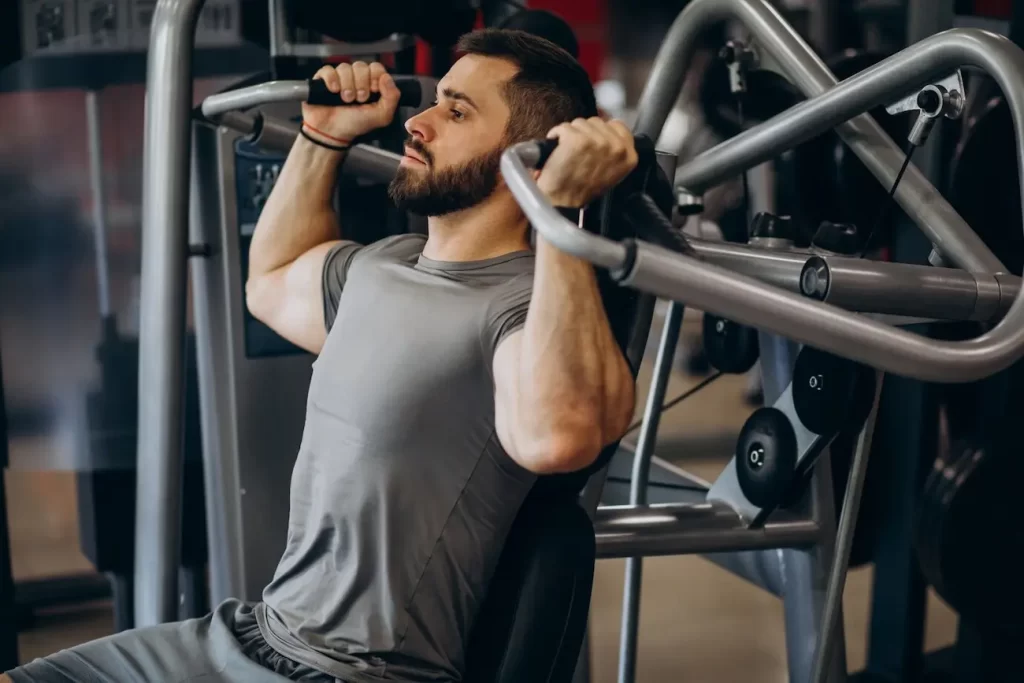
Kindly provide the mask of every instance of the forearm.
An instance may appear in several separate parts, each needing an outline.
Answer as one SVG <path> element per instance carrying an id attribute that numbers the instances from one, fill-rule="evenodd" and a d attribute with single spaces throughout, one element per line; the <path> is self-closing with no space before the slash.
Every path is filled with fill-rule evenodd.
<path id="1" fill-rule="evenodd" d="M 256 277 L 268 273 L 292 262 L 312 248 L 339 237 L 338 217 L 332 203 L 339 166 L 343 159 L 343 153 L 320 147 L 299 136 L 289 154 L 272 191 L 261 213 L 250 245 L 249 258 L 249 277 Z"/>
<path id="2" fill-rule="evenodd" d="M 566 435 L 583 435 L 599 441 L 598 448 L 620 437 L 633 412 L 633 377 L 611 331 L 592 266 L 553 247 L 539 237 L 537 247 L 533 291 L 521 348 L 519 414 L 523 429 L 535 439 L 546 441 Z"/>

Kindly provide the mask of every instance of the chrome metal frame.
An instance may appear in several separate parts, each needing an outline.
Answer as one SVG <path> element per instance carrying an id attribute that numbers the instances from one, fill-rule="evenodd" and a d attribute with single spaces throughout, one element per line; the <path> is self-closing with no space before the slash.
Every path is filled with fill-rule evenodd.
<path id="1" fill-rule="evenodd" d="M 630 251 L 626 246 L 576 229 L 548 204 L 526 171 L 536 158 L 537 144 L 522 143 L 509 149 L 502 157 L 502 174 L 535 229 L 556 247 L 613 272 L 623 284 L 703 310 L 712 311 L 736 321 L 856 360 L 884 371 L 927 381 L 968 383 L 1003 370 L 1024 355 L 1024 299 L 1019 294 L 1000 323 L 980 337 L 962 342 L 936 341 L 772 287 L 729 270 L 641 242 Z M 897 100 L 924 84 L 966 64 L 986 69 L 1002 87 L 1013 112 L 1017 141 L 1024 139 L 1024 51 L 1003 37 L 974 29 L 954 29 L 917 43 L 823 93 L 718 146 L 682 167 L 676 176 L 709 184 L 754 166 L 791 145 L 795 145 L 885 101 Z M 1002 272 L 1001 264 L 982 265 L 983 249 L 976 249 L 964 226 L 934 216 L 936 222 L 927 224 L 928 235 L 955 262 L 987 272 Z M 921 204 L 909 202 L 904 207 L 913 220 L 923 223 L 937 205 L 938 195 Z M 695 0 L 681 15 L 715 3 L 732 6 L 740 0 Z M 774 12 L 761 0 L 744 0 L 742 7 L 761 6 L 764 12 Z M 883 180 L 895 176 L 896 166 L 880 170 Z M 670 73 L 656 68 L 651 82 Z M 651 118 L 641 111 L 638 131 Z M 1024 157 L 1024 148 L 1018 148 L 1018 164 Z"/>

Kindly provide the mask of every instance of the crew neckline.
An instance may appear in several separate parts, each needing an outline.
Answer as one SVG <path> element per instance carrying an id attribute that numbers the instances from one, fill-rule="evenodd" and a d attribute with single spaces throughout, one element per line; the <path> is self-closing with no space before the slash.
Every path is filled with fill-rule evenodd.
<path id="1" fill-rule="evenodd" d="M 449 271 L 456 270 L 460 271 L 481 269 L 529 256 L 533 256 L 533 252 L 529 250 L 519 250 L 499 256 L 481 260 L 469 261 L 441 261 L 428 258 L 421 253 L 418 258 L 418 265 L 438 270 Z"/>

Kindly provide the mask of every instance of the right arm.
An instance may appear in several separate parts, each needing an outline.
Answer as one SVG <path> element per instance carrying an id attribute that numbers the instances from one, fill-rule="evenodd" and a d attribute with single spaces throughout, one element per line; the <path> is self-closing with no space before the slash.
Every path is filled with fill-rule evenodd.
<path id="1" fill-rule="evenodd" d="M 322 275 L 326 256 L 339 240 L 338 216 L 333 207 L 333 196 L 339 168 L 345 153 L 322 147 L 298 136 L 260 215 L 249 249 L 249 271 L 246 286 L 246 303 L 252 315 L 289 341 L 315 354 L 321 350 L 327 334 L 323 309 Z M 400 94 L 393 81 L 380 64 L 355 63 L 323 67 L 318 73 L 332 92 L 340 92 L 347 102 L 365 101 L 370 92 L 381 92 L 377 103 L 346 107 L 327 107 L 303 105 L 303 121 L 334 138 L 350 140 L 389 123 L 394 114 Z M 318 134 L 307 127 L 309 135 L 318 138 Z"/>

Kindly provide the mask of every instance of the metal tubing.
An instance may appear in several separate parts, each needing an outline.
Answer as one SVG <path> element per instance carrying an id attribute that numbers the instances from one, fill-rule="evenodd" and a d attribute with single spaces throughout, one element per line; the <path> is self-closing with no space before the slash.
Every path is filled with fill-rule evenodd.
<path id="1" fill-rule="evenodd" d="M 694 238 L 687 236 L 687 240 L 702 259 L 733 271 L 756 278 L 762 281 L 796 293 L 800 292 L 801 275 L 808 258 L 814 254 L 806 250 L 771 250 L 737 243 L 719 242 Z"/>
<path id="2" fill-rule="evenodd" d="M 677 17 L 661 47 L 639 103 L 635 132 L 647 134 L 657 139 L 679 94 L 701 32 L 712 24 L 731 19 L 737 20 L 749 30 L 757 43 L 802 93 L 811 98 L 836 89 L 837 80 L 820 58 L 766 0 L 692 0 Z M 993 272 L 1006 270 L 1000 262 L 915 166 L 909 165 L 895 195 L 897 202 L 953 263 L 971 272 Z M 870 104 L 838 118 L 832 125 L 840 124 L 836 131 L 866 166 L 887 188 L 891 187 L 906 155 L 868 114 L 862 114 L 846 122 L 849 117 L 870 110 Z M 675 180 L 693 193 L 731 177 L 771 156 L 753 155 L 741 165 L 731 164 L 731 173 L 715 178 L 704 165 L 717 159 L 721 145 L 680 167 Z M 1015 90 L 1014 101 L 1020 98 L 1020 76 L 1010 85 L 1005 79 L 1021 64 L 1004 56 L 998 74 L 993 72 L 989 62 L 983 66 L 999 81 L 1004 92 Z M 961 45 L 948 50 L 946 64 L 937 64 L 930 77 L 945 76 L 959 66 L 958 59 L 966 56 Z M 926 84 L 929 78 L 917 79 L 907 74 L 905 86 L 892 101 L 913 90 L 913 83 Z M 908 49 L 918 51 L 923 44 L 925 50 L 947 39 L 943 33 Z M 722 144 L 730 145 L 762 128 L 765 124 Z M 983 50 L 977 42 L 970 50 L 976 58 Z M 844 81 L 844 85 L 863 77 L 859 75 Z M 999 38 L 991 34 L 984 34 L 990 42 Z M 761 141 L 770 144 L 775 141 L 767 138 Z M 791 110 L 780 116 L 788 119 Z"/>
<path id="3" fill-rule="evenodd" d="M 262 123 L 253 142 L 269 150 L 281 151 L 286 153 L 290 151 L 299 132 L 299 124 L 287 120 L 271 117 L 261 113 L 260 116 Z"/>
<path id="4" fill-rule="evenodd" d="M 837 627 L 841 613 L 843 592 L 845 585 L 871 448 L 880 395 L 884 377 L 880 372 L 876 379 L 876 386 L 872 409 L 859 436 L 849 474 L 836 539 L 834 556 L 827 587 L 818 645 L 813 668 L 812 683 L 827 683 L 828 666 L 836 643 Z"/>
<path id="5" fill-rule="evenodd" d="M 190 113 L 192 102 L 192 63 L 196 22 L 204 0 L 158 0 L 152 19 L 147 67 L 143 177 L 143 225 L 140 310 L 139 396 L 147 398 L 139 403 L 135 571 L 135 626 L 145 627 L 177 619 L 177 569 L 179 565 L 182 463 L 182 415 L 184 376 L 185 303 L 189 197 Z"/>
<path id="6" fill-rule="evenodd" d="M 1008 367 L 1024 354 L 1024 298 L 1018 297 L 1003 320 L 991 330 L 973 339 L 961 342 L 935 341 L 835 307 L 792 294 L 715 266 L 645 243 L 637 243 L 633 270 L 621 283 L 666 298 L 679 299 L 700 310 L 709 311 L 746 325 L 849 358 L 897 375 L 935 382 L 969 382 L 986 377 Z M 543 231 L 543 226 L 532 220 L 538 230 Z"/>
<path id="7" fill-rule="evenodd" d="M 618 270 L 627 264 L 627 249 L 623 244 L 583 230 L 557 212 L 537 186 L 528 172 L 526 165 L 535 166 L 539 157 L 538 145 L 534 142 L 523 142 L 512 146 L 503 153 L 500 162 L 502 174 L 519 205 L 538 231 L 542 231 L 545 239 L 559 250 L 582 257 L 596 265 L 613 270 Z"/>
<path id="8" fill-rule="evenodd" d="M 819 526 L 811 520 L 778 515 L 761 528 L 751 529 L 735 511 L 724 503 L 714 502 L 699 504 L 678 504 L 639 506 L 611 506 L 599 508 L 595 517 L 597 556 L 601 559 L 640 556 L 646 557 L 809 546 L 819 540 Z"/>
<path id="9" fill-rule="evenodd" d="M 827 572 L 832 563 L 835 527 L 831 466 L 830 458 L 824 455 L 815 466 L 810 489 L 810 517 L 817 524 L 819 531 L 817 543 L 813 547 L 781 550 L 781 571 L 784 587 L 782 595 L 786 638 L 786 650 L 789 678 L 792 683 L 810 683 L 816 644 L 820 636 L 820 623 L 826 590 Z M 837 627 L 839 648 L 830 663 L 831 683 L 839 683 L 841 672 L 845 672 L 845 650 L 841 621 Z"/>
<path id="10" fill-rule="evenodd" d="M 835 127 L 857 114 L 900 99 L 963 65 L 982 67 L 1000 83 L 1005 92 L 1016 89 L 1017 93 L 1008 98 L 1012 107 L 1024 106 L 1020 91 L 1023 86 L 1024 53 L 1005 38 L 979 30 L 959 29 L 939 34 L 909 47 L 814 98 L 799 104 L 772 119 L 725 142 L 680 167 L 675 178 L 690 190 L 698 192 Z M 953 223 L 927 219 L 941 198 L 917 169 L 909 168 L 895 193 L 899 203 L 946 257 L 958 266 L 973 272 L 1005 272 L 1006 268 L 994 257 L 981 240 L 962 220 Z M 880 166 L 878 156 L 865 149 L 862 159 L 876 173 L 888 189 L 897 175 Z M 1019 140 L 1022 109 L 1014 108 L 1017 126 Z M 908 183 L 912 171 L 921 179 L 919 187 Z"/>
<path id="11" fill-rule="evenodd" d="M 358 144 L 351 149 L 345 159 L 341 168 L 342 173 L 383 183 L 389 182 L 395 177 L 402 156 L 392 152 L 367 145 Z"/>
<path id="12" fill-rule="evenodd" d="M 1000 283 L 994 275 L 972 274 L 962 270 L 823 255 L 811 257 L 807 262 L 803 284 L 803 293 L 848 310 L 947 320 L 988 320 L 1005 314 L 1020 288 L 1020 278 L 1008 274 Z"/>
<path id="13" fill-rule="evenodd" d="M 90 174 L 90 184 L 93 213 L 94 245 L 97 275 L 98 299 L 99 314 L 103 320 L 111 314 L 107 235 L 106 234 L 107 222 L 103 174 L 103 160 L 99 97 L 98 91 L 89 90 L 85 94 Z"/>
<path id="14" fill-rule="evenodd" d="M 683 305 L 672 301 L 668 307 L 663 330 L 633 461 L 630 489 L 630 504 L 634 506 L 645 505 L 652 458 L 667 388 L 671 375 L 675 350 L 677 346 L 684 312 Z M 641 556 L 627 558 L 624 587 L 622 622 L 620 636 L 619 683 L 632 683 L 635 679 L 637 643 L 639 626 L 640 595 L 642 584 L 643 560 Z"/>
<path id="15" fill-rule="evenodd" d="M 203 100 L 201 107 L 202 113 L 207 119 L 230 111 L 244 110 L 277 102 L 303 102 L 309 97 L 309 81 L 287 80 L 282 81 L 270 81 L 236 90 L 231 90 L 209 96 Z"/>
<path id="16" fill-rule="evenodd" d="M 250 140 L 268 150 L 287 154 L 291 149 L 299 129 L 297 124 L 284 120 L 259 114 L 232 111 L 219 115 L 215 119 L 216 123 L 251 136 Z M 350 149 L 341 166 L 342 173 L 381 183 L 388 183 L 395 177 L 402 155 L 365 144 L 357 144 Z"/>

